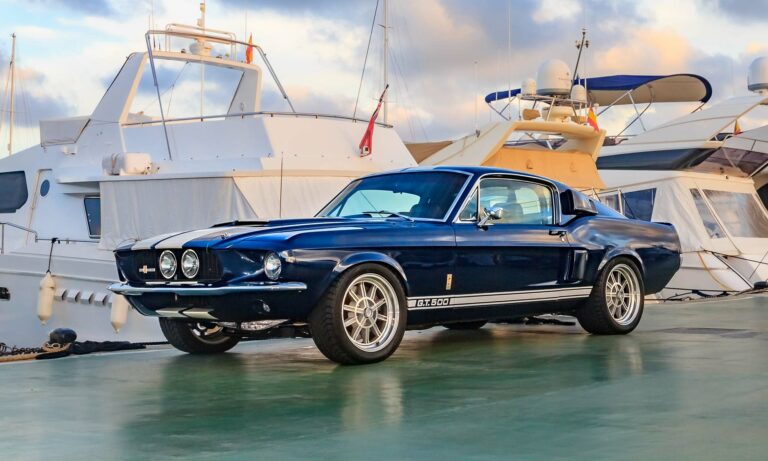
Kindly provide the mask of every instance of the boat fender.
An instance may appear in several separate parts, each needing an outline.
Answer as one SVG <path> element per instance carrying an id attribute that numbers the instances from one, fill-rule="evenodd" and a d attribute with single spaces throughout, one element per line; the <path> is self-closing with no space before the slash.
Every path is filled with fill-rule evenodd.
<path id="1" fill-rule="evenodd" d="M 116 333 L 119 333 L 120 329 L 126 324 L 128 314 L 130 307 L 128 301 L 122 296 L 117 294 L 113 296 L 110 317 L 111 324 Z"/>
<path id="2" fill-rule="evenodd" d="M 37 315 L 42 324 L 45 324 L 51 317 L 53 313 L 53 307 L 54 297 L 56 290 L 56 282 L 49 270 L 40 282 L 37 310 Z"/>

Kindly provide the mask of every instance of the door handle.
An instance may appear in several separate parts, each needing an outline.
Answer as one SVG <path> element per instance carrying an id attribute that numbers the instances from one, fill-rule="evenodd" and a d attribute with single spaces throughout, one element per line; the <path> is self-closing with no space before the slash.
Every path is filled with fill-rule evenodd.
<path id="1" fill-rule="evenodd" d="M 549 231 L 549 235 L 558 236 L 564 237 L 567 233 L 567 231 L 562 229 L 550 229 Z"/>

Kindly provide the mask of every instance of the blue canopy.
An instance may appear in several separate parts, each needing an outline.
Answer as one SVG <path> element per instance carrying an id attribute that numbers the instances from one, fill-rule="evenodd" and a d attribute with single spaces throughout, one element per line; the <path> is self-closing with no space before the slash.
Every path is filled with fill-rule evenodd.
<path id="1" fill-rule="evenodd" d="M 573 82 L 587 86 L 590 101 L 603 106 L 635 103 L 639 104 L 657 102 L 706 102 L 711 98 L 712 92 L 711 84 L 703 77 L 693 74 L 674 74 L 661 76 L 639 75 L 617 75 L 589 78 Z M 510 98 L 510 91 L 505 90 L 488 94 L 485 98 L 486 103 Z M 511 91 L 511 98 L 517 95 L 522 91 L 518 88 Z M 631 91 L 631 97 L 627 94 Z"/>

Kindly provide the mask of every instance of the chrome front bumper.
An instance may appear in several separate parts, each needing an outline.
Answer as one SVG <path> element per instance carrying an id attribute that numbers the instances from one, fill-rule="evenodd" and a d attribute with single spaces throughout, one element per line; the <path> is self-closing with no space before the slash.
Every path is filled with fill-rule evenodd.
<path id="1" fill-rule="evenodd" d="M 215 287 L 204 285 L 190 283 L 174 285 L 169 284 L 159 285 L 150 285 L 139 287 L 135 287 L 125 283 L 116 283 L 109 286 L 109 291 L 126 296 L 140 296 L 146 293 L 152 293 L 175 294 L 181 296 L 217 296 L 238 293 L 278 292 L 293 291 L 303 291 L 307 289 L 307 285 L 299 282 L 285 282 L 281 283 L 255 283 Z"/>

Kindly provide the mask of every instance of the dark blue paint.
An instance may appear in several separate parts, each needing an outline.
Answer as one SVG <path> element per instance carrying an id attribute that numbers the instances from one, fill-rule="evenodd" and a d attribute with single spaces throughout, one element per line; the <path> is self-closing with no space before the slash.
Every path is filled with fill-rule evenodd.
<path id="1" fill-rule="evenodd" d="M 604 263 L 618 256 L 630 257 L 636 261 L 642 272 L 647 293 L 657 292 L 667 284 L 680 265 L 679 240 L 672 226 L 628 219 L 597 203 L 595 216 L 559 216 L 559 204 L 555 204 L 557 223 L 550 225 L 526 225 L 496 224 L 481 229 L 474 223 L 452 222 L 480 177 L 511 177 L 543 182 L 559 193 L 568 190 L 567 186 L 534 176 L 507 170 L 481 167 L 440 167 L 431 169 L 407 169 L 393 174 L 407 174 L 436 170 L 456 170 L 470 177 L 446 221 L 410 221 L 399 218 L 374 219 L 354 218 L 345 219 L 320 217 L 305 219 L 279 220 L 253 224 L 251 232 L 230 236 L 223 231 L 212 237 L 189 241 L 183 246 L 218 258 L 222 277 L 211 284 L 219 285 L 267 280 L 259 268 L 265 251 L 276 251 L 283 259 L 282 281 L 305 282 L 309 289 L 298 292 L 192 298 L 161 294 L 151 294 L 129 299 L 144 315 L 152 315 L 154 310 L 165 307 L 212 307 L 218 319 L 232 321 L 277 318 L 305 319 L 330 286 L 346 270 L 361 263 L 375 263 L 390 268 L 401 280 L 407 296 L 436 296 L 566 287 L 591 287 Z M 513 316 L 544 312 L 568 312 L 579 305 L 576 301 L 553 299 L 534 304 L 455 309 L 438 309 L 408 312 L 408 323 L 413 326 L 453 320 Z M 115 251 L 122 272 L 132 285 L 143 285 L 136 270 L 132 251 L 128 245 Z M 446 283 L 448 273 L 454 277 L 450 291 Z"/>

